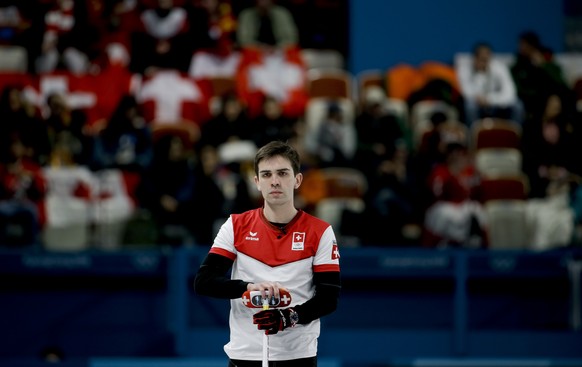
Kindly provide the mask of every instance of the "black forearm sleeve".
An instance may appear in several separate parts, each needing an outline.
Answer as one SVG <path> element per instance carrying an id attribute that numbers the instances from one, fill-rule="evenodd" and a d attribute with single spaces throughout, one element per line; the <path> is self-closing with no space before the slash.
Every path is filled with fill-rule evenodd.
<path id="1" fill-rule="evenodd" d="M 195 291 L 199 294 L 219 298 L 231 299 L 240 298 L 247 289 L 248 282 L 240 280 L 233 280 L 226 276 L 227 272 L 231 268 L 233 261 L 226 257 L 211 253 L 205 258 L 196 275 L 194 283 Z"/>
<path id="2" fill-rule="evenodd" d="M 339 272 L 322 272 L 320 273 L 314 273 L 315 294 L 311 299 L 304 303 L 293 308 L 298 314 L 300 324 L 307 324 L 323 316 L 330 314 L 337 308 L 341 287 L 341 280 Z"/>

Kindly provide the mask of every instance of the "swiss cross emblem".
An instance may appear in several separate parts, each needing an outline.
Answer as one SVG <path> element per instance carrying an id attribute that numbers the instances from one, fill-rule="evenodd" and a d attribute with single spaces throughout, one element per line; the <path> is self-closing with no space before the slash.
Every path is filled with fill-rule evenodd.
<path id="1" fill-rule="evenodd" d="M 299 251 L 304 250 L 305 232 L 293 232 L 292 241 L 292 250 L 295 251 Z"/>
<path id="2" fill-rule="evenodd" d="M 337 244 L 334 244 L 332 248 L 331 259 L 334 260 L 338 260 L 340 258 L 339 249 Z"/>

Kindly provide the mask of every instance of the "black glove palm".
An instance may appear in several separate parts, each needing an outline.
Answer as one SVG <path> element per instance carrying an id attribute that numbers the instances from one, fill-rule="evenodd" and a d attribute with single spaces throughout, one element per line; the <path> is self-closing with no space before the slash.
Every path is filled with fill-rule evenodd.
<path id="1" fill-rule="evenodd" d="M 253 315 L 253 324 L 256 324 L 259 330 L 265 330 L 265 334 L 270 335 L 275 334 L 283 330 L 291 325 L 290 317 L 290 313 L 289 309 L 272 309 L 261 311 Z"/>

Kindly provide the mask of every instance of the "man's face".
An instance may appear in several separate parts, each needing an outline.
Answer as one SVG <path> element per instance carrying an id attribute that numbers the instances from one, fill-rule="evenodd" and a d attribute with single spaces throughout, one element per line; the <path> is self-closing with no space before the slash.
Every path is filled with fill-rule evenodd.
<path id="1" fill-rule="evenodd" d="M 280 156 L 276 156 L 271 158 L 261 160 L 258 165 L 258 176 L 255 177 L 255 182 L 265 201 L 270 204 L 280 205 L 287 203 L 293 199 L 294 194 L 294 190 L 300 186 L 302 179 L 302 174 L 294 174 L 291 164 L 287 159 Z"/>

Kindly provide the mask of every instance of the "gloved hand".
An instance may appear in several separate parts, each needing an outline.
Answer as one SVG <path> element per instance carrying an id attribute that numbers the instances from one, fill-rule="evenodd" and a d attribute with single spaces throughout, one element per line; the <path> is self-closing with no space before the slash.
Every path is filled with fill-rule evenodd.
<path id="1" fill-rule="evenodd" d="M 276 334 L 286 328 L 291 326 L 290 313 L 290 309 L 289 308 L 285 309 L 274 309 L 264 310 L 257 313 L 253 315 L 253 324 L 256 324 L 259 330 L 265 330 L 265 334 L 269 335 Z"/>

